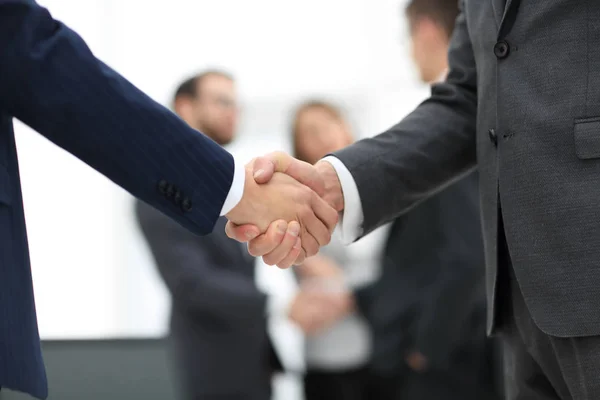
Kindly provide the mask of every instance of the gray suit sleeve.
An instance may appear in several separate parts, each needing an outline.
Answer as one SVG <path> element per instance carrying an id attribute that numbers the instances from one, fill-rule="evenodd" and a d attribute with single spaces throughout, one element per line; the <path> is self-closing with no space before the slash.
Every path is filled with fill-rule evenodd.
<path id="1" fill-rule="evenodd" d="M 136 214 L 139 224 L 152 252 L 160 273 L 172 296 L 173 302 L 191 312 L 210 314 L 229 323 L 242 324 L 256 324 L 257 318 L 266 317 L 266 295 L 258 290 L 253 280 L 216 265 L 214 243 L 210 236 L 199 237 L 191 233 L 156 210 L 145 204 L 138 202 L 136 206 Z"/>
<path id="2" fill-rule="evenodd" d="M 449 72 L 446 82 L 434 85 L 430 97 L 399 123 L 376 137 L 364 140 L 333 154 L 341 160 L 351 173 L 358 187 L 364 215 L 362 235 L 364 235 L 405 212 L 426 198 L 442 189 L 474 169 L 476 160 L 477 73 L 471 42 L 464 13 L 460 12 L 451 41 L 449 53 Z"/>

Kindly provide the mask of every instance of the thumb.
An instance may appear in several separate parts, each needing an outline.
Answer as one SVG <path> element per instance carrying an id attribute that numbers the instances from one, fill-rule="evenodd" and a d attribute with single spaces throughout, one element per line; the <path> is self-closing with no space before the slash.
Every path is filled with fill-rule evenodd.
<path id="1" fill-rule="evenodd" d="M 270 153 L 269 155 L 256 158 L 253 161 L 253 176 L 255 181 L 259 184 L 263 184 L 269 182 L 276 171 L 276 162 L 272 160 L 272 156 Z"/>
<path id="2" fill-rule="evenodd" d="M 313 190 L 320 196 L 324 196 L 325 188 L 324 181 L 317 170 L 311 164 L 298 160 L 283 152 L 273 152 L 265 156 L 254 159 L 254 178 L 257 183 L 265 183 L 269 181 L 275 172 L 284 173 Z"/>

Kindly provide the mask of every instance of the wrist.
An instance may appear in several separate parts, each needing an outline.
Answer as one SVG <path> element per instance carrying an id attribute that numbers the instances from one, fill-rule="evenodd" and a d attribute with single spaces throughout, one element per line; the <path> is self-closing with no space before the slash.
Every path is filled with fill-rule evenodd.
<path id="1" fill-rule="evenodd" d="M 324 182 L 325 188 L 323 199 L 329 203 L 336 211 L 341 212 L 344 208 L 344 200 L 342 186 L 336 171 L 332 164 L 325 160 L 320 160 L 315 165 L 315 167 Z"/>
<path id="2" fill-rule="evenodd" d="M 252 165 L 250 164 L 245 166 L 244 173 L 245 173 L 243 194 L 240 200 L 235 207 L 225 214 L 226 218 L 235 224 L 240 225 L 253 223 L 256 219 L 257 215 L 262 215 L 262 203 L 255 200 L 256 194 L 259 185 L 254 181 Z M 258 227 L 263 228 L 266 230 L 266 227 Z"/>

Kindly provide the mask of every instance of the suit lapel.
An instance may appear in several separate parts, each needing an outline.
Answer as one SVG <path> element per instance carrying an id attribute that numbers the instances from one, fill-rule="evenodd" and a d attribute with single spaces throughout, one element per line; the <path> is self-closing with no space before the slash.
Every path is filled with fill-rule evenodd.
<path id="1" fill-rule="evenodd" d="M 502 0 L 505 2 L 505 6 L 502 13 L 502 17 L 500 25 L 504 24 L 507 14 L 514 2 L 513 0 Z"/>
<path id="2" fill-rule="evenodd" d="M 517 11 L 512 9 L 513 7 L 517 8 L 521 0 L 491 0 L 493 7 L 496 21 L 498 25 L 498 32 L 500 36 L 503 26 L 506 22 L 510 11 Z M 512 20 L 514 21 L 514 17 Z"/>
<path id="3" fill-rule="evenodd" d="M 507 4 L 507 0 L 491 0 L 494 12 L 494 17 L 495 17 L 498 29 L 500 28 L 503 19 L 505 8 Z"/>

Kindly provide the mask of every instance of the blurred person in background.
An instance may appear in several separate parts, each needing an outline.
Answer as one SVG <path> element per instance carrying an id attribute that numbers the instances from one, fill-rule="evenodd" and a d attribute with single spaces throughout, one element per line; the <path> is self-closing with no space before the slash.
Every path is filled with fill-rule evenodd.
<path id="1" fill-rule="evenodd" d="M 255 260 L 247 252 L 244 245 L 228 238 L 224 232 L 225 216 L 219 219 L 212 234 L 200 237 L 191 233 L 149 205 L 137 200 L 136 205 L 137 220 L 148 243 L 160 273 L 171 295 L 172 301 L 170 332 L 178 374 L 185 399 L 269 400 L 271 396 L 271 380 L 273 373 L 281 371 L 282 365 L 267 334 L 267 317 L 276 315 L 290 318 L 310 331 L 323 322 L 322 314 L 332 313 L 337 307 L 338 297 L 304 292 L 291 297 L 270 298 L 258 289 L 255 279 Z M 181 84 L 176 91 L 173 104 L 175 112 L 194 129 L 203 132 L 221 146 L 227 145 L 234 139 L 238 117 L 237 99 L 234 79 L 226 71 L 210 70 L 191 77 Z"/>
<path id="2" fill-rule="evenodd" d="M 257 289 L 254 280 L 254 260 L 240 244 L 227 238 L 224 233 L 224 217 L 219 219 L 212 234 L 201 237 L 192 234 L 147 204 L 136 201 L 136 216 L 153 255 L 161 276 L 171 294 L 172 301 L 170 335 L 175 356 L 178 376 L 186 399 L 211 399 L 220 396 L 230 399 L 268 400 L 271 393 L 271 373 L 282 368 L 269 340 L 266 329 L 266 296 Z M 193 128 L 203 132 L 221 146 L 228 144 L 234 139 L 238 115 L 234 78 L 224 71 L 213 70 L 204 72 L 186 80 L 176 90 L 173 106 L 176 113 Z"/>
<path id="3" fill-rule="evenodd" d="M 378 376 L 385 377 L 378 385 L 382 398 L 409 400 L 468 400 L 499 399 L 498 389 L 501 383 L 497 375 L 501 369 L 501 363 L 495 359 L 494 346 L 486 336 L 485 268 L 478 193 L 478 173 L 474 172 L 419 205 L 393 222 L 385 248 L 381 279 L 361 293 L 360 299 L 374 331 L 374 351 L 372 365 Z M 406 7 L 413 57 L 422 81 L 428 83 L 444 80 L 448 66 L 447 57 L 449 41 L 458 12 L 458 0 L 411 0 Z"/>
<path id="4" fill-rule="evenodd" d="M 322 310 L 324 318 L 329 317 L 328 325 L 323 325 L 313 330 L 302 328 L 306 334 L 306 371 L 304 385 L 306 400 L 376 400 L 373 395 L 370 375 L 368 367 L 371 357 L 371 333 L 367 322 L 355 306 L 354 292 L 374 281 L 377 276 L 377 269 L 385 235 L 385 228 L 381 228 L 355 244 L 345 247 L 334 235 L 330 244 L 322 249 L 318 255 L 306 259 L 304 263 L 295 269 L 302 291 L 313 292 L 335 292 L 346 297 L 345 307 L 339 307 L 336 313 L 327 315 L 327 310 Z M 330 152 L 338 150 L 354 142 L 349 126 L 335 105 L 322 101 L 308 101 L 299 106 L 295 114 L 292 127 L 294 156 L 312 164 Z"/>
<path id="5" fill-rule="evenodd" d="M 448 69 L 448 50 L 450 39 L 458 13 L 458 1 L 452 0 L 409 0 L 404 10 L 408 24 L 412 58 L 419 74 L 420 80 L 424 83 L 432 84 L 444 80 Z"/>

